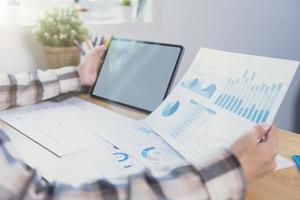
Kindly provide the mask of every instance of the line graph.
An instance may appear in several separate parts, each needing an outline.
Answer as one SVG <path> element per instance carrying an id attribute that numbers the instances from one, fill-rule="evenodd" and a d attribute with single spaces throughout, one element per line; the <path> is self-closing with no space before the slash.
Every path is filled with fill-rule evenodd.
<path id="1" fill-rule="evenodd" d="M 182 83 L 181 86 L 198 94 L 202 96 L 207 98 L 211 98 L 214 94 L 216 91 L 216 84 L 212 83 L 206 86 L 204 86 L 203 81 L 202 81 L 197 78 L 196 78 L 189 81 L 185 82 Z"/>

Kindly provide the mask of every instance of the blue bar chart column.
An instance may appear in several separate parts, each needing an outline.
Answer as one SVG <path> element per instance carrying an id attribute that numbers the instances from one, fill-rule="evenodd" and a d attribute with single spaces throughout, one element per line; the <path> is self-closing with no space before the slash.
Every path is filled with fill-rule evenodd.
<path id="1" fill-rule="evenodd" d="M 214 103 L 219 107 L 242 117 L 248 120 L 253 122 L 258 123 L 266 122 L 269 116 L 272 107 L 282 87 L 282 83 L 276 83 L 268 85 L 267 83 L 255 84 L 256 73 L 254 73 L 249 76 L 249 72 L 245 71 L 242 77 L 237 79 L 229 79 L 222 92 L 216 99 Z"/>

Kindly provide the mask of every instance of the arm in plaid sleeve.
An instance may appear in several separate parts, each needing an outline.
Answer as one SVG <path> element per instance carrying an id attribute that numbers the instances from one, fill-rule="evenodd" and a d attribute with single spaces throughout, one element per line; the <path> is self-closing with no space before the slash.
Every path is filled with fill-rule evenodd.
<path id="1" fill-rule="evenodd" d="M 4 132 L 0 129 L 0 195 L 1 199 L 34 199 L 38 200 L 51 199 L 59 199 L 63 200 L 70 199 L 107 199 L 111 200 L 116 199 L 177 199 L 243 199 L 245 196 L 245 181 L 243 173 L 239 163 L 235 156 L 229 152 L 223 151 L 216 154 L 210 155 L 204 164 L 198 164 L 194 166 L 184 166 L 173 169 L 166 176 L 158 178 L 152 175 L 150 171 L 146 171 L 142 173 L 128 177 L 128 184 L 121 185 L 113 184 L 106 180 L 101 180 L 75 188 L 71 186 L 55 183 L 50 184 L 44 181 L 34 170 L 26 168 L 22 162 L 14 158 L 14 152 L 8 139 Z"/>
<path id="2" fill-rule="evenodd" d="M 0 75 L 0 110 L 6 109 L 13 106 L 33 104 L 34 103 L 51 98 L 60 94 L 72 91 L 76 91 L 80 89 L 80 83 L 78 73 L 76 67 L 65 67 L 59 69 L 43 71 L 42 70 L 38 70 L 27 73 L 13 74 L 6 74 Z"/>

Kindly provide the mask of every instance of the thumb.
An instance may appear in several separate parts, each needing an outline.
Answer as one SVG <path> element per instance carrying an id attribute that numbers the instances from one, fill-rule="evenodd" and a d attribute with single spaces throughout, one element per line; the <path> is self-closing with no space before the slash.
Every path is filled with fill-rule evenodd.
<path id="1" fill-rule="evenodd" d="M 263 139 L 265 135 L 272 127 L 272 125 L 264 124 L 260 124 L 258 125 L 257 125 L 254 127 L 255 131 L 255 135 L 258 140 L 262 139 L 262 137 Z"/>
<path id="2" fill-rule="evenodd" d="M 274 126 L 273 128 L 272 126 L 272 130 L 269 131 L 267 135 L 267 136 L 264 137 L 266 138 L 265 143 L 266 145 L 270 147 L 267 148 L 271 149 L 272 147 L 277 149 L 278 145 L 278 134 L 279 130 L 278 128 Z"/>
<path id="3" fill-rule="evenodd" d="M 95 48 L 97 54 L 101 56 L 103 55 L 106 50 L 105 46 L 103 45 L 99 46 Z"/>

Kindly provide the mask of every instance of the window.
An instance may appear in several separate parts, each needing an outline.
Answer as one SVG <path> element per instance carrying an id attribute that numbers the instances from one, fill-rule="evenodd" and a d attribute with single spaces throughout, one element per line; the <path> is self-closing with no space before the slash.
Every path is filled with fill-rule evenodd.
<path id="1" fill-rule="evenodd" d="M 70 6 L 78 8 L 82 13 L 83 18 L 89 23 L 94 24 L 102 24 L 130 22 L 140 21 L 143 22 L 152 22 L 152 11 L 152 0 L 0 0 L 0 24 L 9 24 L 13 23 L 25 25 L 28 24 L 34 24 L 38 18 L 38 17 L 42 15 L 44 11 L 52 7 L 65 7 Z"/>

